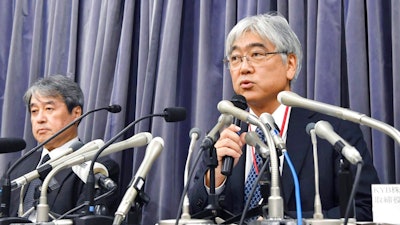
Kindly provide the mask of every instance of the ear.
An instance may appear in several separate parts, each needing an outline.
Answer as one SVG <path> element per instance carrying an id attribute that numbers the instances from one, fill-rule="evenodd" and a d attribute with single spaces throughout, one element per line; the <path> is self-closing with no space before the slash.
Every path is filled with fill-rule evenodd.
<path id="1" fill-rule="evenodd" d="M 297 58 L 295 54 L 291 53 L 290 52 L 287 56 L 287 79 L 289 80 L 293 80 L 295 77 L 297 66 Z"/>
<path id="2" fill-rule="evenodd" d="M 82 108 L 79 106 L 77 106 L 73 108 L 72 113 L 73 114 L 75 118 L 77 118 L 82 115 Z"/>

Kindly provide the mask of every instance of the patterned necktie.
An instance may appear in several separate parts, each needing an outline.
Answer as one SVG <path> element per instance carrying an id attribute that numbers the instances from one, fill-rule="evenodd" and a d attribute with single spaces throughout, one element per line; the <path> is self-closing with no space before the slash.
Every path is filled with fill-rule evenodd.
<path id="1" fill-rule="evenodd" d="M 24 210 L 25 212 L 34 206 L 35 199 L 34 194 L 35 196 L 35 190 L 42 184 L 42 180 L 41 180 L 38 178 L 36 178 L 29 183 L 28 186 L 24 199 L 24 206 L 23 204 Z M 41 165 L 51 159 L 47 153 L 42 159 L 39 165 Z"/>
<path id="2" fill-rule="evenodd" d="M 250 171 L 247 177 L 245 185 L 244 202 L 248 200 L 252 187 L 258 176 L 255 169 L 254 163 L 253 163 Z M 249 205 L 249 209 L 254 208 L 256 207 L 261 199 L 260 185 L 258 184 L 256 189 L 252 197 Z M 258 168 L 262 168 L 262 157 L 256 152 L 253 154 L 255 155 Z M 264 135 L 261 129 L 257 128 L 256 131 L 259 136 L 261 140 L 264 140 Z"/>

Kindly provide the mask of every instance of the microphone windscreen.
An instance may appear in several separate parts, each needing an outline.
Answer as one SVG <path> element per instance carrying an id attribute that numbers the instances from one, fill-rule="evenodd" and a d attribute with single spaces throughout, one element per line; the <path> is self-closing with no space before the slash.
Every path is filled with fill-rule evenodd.
<path id="1" fill-rule="evenodd" d="M 26 145 L 26 143 L 23 139 L 19 138 L 0 138 L 0 153 L 6 153 L 17 152 L 22 150 L 25 149 Z"/>
<path id="2" fill-rule="evenodd" d="M 308 123 L 306 127 L 306 131 L 308 135 L 310 135 L 310 131 L 313 129 L 315 129 L 315 123 L 311 122 L 312 123 Z"/>
<path id="3" fill-rule="evenodd" d="M 168 108 L 165 108 L 164 111 L 164 118 L 166 122 L 175 122 L 182 121 L 186 119 L 186 109 L 183 107 L 172 107 Z"/>
<path id="4" fill-rule="evenodd" d="M 112 113 L 119 113 L 121 110 L 121 106 L 119 105 L 110 105 L 109 107 L 108 105 L 107 111 L 111 112 Z"/>
<path id="5" fill-rule="evenodd" d="M 198 139 L 201 135 L 201 130 L 199 128 L 195 127 L 191 129 L 189 133 L 189 138 L 191 138 L 193 134 L 197 134 L 197 138 L 195 139 Z"/>
<path id="6" fill-rule="evenodd" d="M 234 95 L 232 98 L 231 102 L 232 102 L 234 106 L 239 108 L 243 110 L 247 109 L 248 105 L 247 107 L 247 102 L 244 96 L 242 95 Z"/>

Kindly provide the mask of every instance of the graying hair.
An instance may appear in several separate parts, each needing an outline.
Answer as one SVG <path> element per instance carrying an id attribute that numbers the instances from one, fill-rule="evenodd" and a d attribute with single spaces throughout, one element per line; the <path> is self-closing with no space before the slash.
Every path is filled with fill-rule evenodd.
<path id="1" fill-rule="evenodd" d="M 270 41 L 276 47 L 275 51 L 284 52 L 294 54 L 297 58 L 297 66 L 296 71 L 295 78 L 296 80 L 301 68 L 303 55 L 301 45 L 299 39 L 289 25 L 287 20 L 282 16 L 275 13 L 270 13 L 266 14 L 262 14 L 244 18 L 235 25 L 228 35 L 225 44 L 225 52 L 226 56 L 230 55 L 232 51 L 233 43 L 240 37 L 244 34 L 249 31 L 258 35 L 262 38 Z M 282 59 L 286 64 L 287 59 L 287 55 L 281 53 Z"/>
<path id="2" fill-rule="evenodd" d="M 69 112 L 71 113 L 76 106 L 80 106 L 83 110 L 84 102 L 84 96 L 82 91 L 78 84 L 71 79 L 63 75 L 54 75 L 48 77 L 42 78 L 35 82 L 26 92 L 23 97 L 25 103 L 29 113 L 30 111 L 30 102 L 33 95 L 38 94 L 45 97 L 61 97 L 66 105 Z"/>

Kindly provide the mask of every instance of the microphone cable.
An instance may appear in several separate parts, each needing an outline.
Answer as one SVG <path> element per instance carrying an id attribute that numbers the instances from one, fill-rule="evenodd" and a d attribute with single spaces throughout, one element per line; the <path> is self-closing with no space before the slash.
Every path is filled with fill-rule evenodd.
<path id="1" fill-rule="evenodd" d="M 181 214 L 182 209 L 184 200 L 187 192 L 188 190 L 189 184 L 190 182 L 186 183 L 182 192 L 178 208 L 177 213 L 175 225 L 178 225 Z M 189 181 L 192 180 L 194 173 L 196 167 L 198 163 L 199 162 L 204 149 L 201 149 L 197 154 L 195 158 L 194 163 L 192 167 L 194 169 L 190 170 L 187 180 Z"/>
<path id="2" fill-rule="evenodd" d="M 355 195 L 358 188 L 359 182 L 361 175 L 362 168 L 363 166 L 363 162 L 361 161 L 357 163 L 357 167 L 356 174 L 351 192 L 346 209 L 344 221 L 343 225 L 347 225 L 351 208 L 352 204 L 353 204 Z M 354 215 L 356 215 L 355 213 Z"/>
<path id="3" fill-rule="evenodd" d="M 257 177 L 253 185 L 249 194 L 249 196 L 245 204 L 244 208 L 242 212 L 242 215 L 239 222 L 239 225 L 241 225 L 243 224 L 246 217 L 246 214 L 249 209 L 247 208 L 249 208 L 252 197 L 254 194 L 256 190 L 258 184 L 263 176 L 261 176 L 269 165 L 270 159 L 270 155 L 265 162 L 263 164 L 262 168 L 261 168 Z"/>
<path id="4" fill-rule="evenodd" d="M 67 218 L 74 218 L 80 216 L 81 216 L 81 214 L 72 214 L 72 213 L 86 206 L 87 206 L 88 203 L 86 202 L 83 203 L 73 208 L 61 215 L 60 214 L 52 213 L 57 216 L 57 220 Z M 115 193 L 114 192 L 117 188 L 117 186 L 114 186 L 113 188 L 106 192 L 94 198 L 95 203 L 96 202 L 104 198 L 109 197 L 111 194 Z M 71 213 L 72 215 L 70 215 Z"/>
<path id="5" fill-rule="evenodd" d="M 200 148 L 195 158 L 194 163 L 192 167 L 193 168 L 189 173 L 188 177 L 187 178 L 187 184 L 184 184 L 184 188 L 181 195 L 180 202 L 178 207 L 175 225 L 178 225 L 180 218 L 187 191 L 188 193 L 189 184 L 193 177 L 195 169 L 201 157 L 200 157 L 203 152 L 207 150 L 212 146 L 213 146 L 216 133 L 216 131 L 227 125 L 227 122 L 232 123 L 230 119 L 226 114 L 222 114 L 219 118 L 218 123 L 206 134 L 201 143 Z"/>
<path id="6" fill-rule="evenodd" d="M 97 152 L 93 158 L 90 167 L 87 181 L 88 195 L 88 207 L 86 211 L 89 215 L 94 213 L 94 194 L 95 184 L 94 165 L 101 153 L 109 146 L 113 143 L 127 131 L 132 127 L 142 120 L 154 117 L 163 117 L 166 122 L 175 122 L 182 121 L 186 119 L 186 109 L 182 107 L 171 107 L 164 109 L 163 113 L 154 114 L 150 114 L 146 116 L 140 118 L 134 121 L 129 124 L 122 130 L 103 145 Z"/>
<path id="7" fill-rule="evenodd" d="M 287 150 L 284 150 L 283 152 L 285 159 L 289 166 L 290 170 L 291 170 L 295 188 L 296 207 L 297 220 L 297 224 L 300 225 L 302 225 L 302 211 L 301 204 L 300 191 L 300 187 L 297 175 L 294 167 L 288 153 L 287 154 Z"/>

